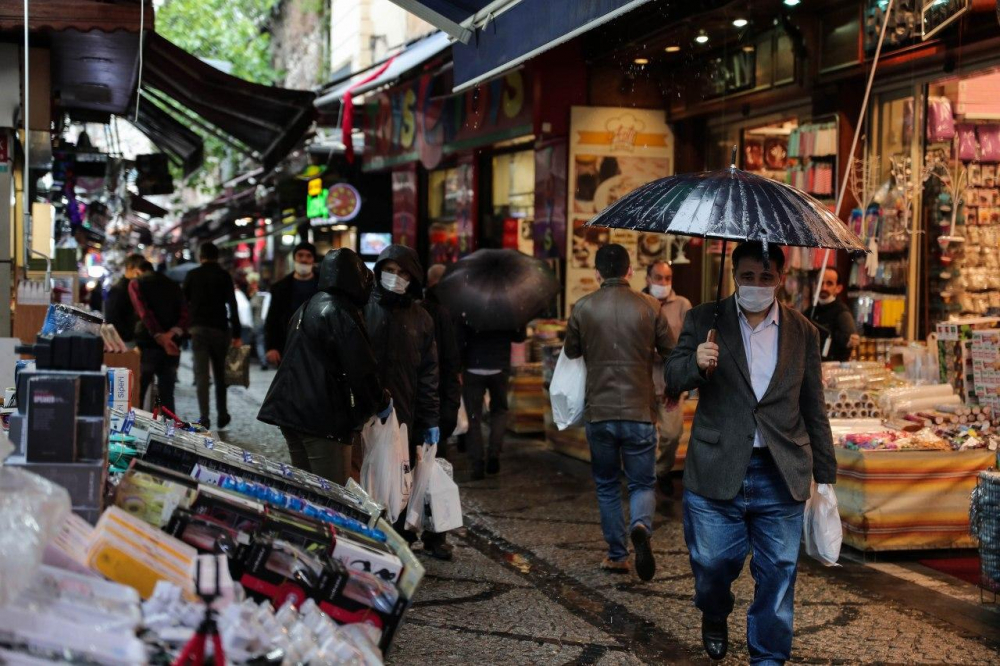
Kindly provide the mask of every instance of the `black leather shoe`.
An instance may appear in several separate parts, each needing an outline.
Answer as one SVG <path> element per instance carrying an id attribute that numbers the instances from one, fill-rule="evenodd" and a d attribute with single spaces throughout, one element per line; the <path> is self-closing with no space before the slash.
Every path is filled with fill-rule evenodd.
<path id="1" fill-rule="evenodd" d="M 221 430 L 226 428 L 231 422 L 231 416 L 227 413 L 219 416 L 218 429 Z"/>
<path id="2" fill-rule="evenodd" d="M 724 659 L 728 651 L 728 625 L 727 620 L 713 620 L 703 615 L 702 622 L 702 631 L 703 647 L 710 658 L 714 660 L 720 660 Z"/>
<path id="3" fill-rule="evenodd" d="M 495 457 L 489 458 L 487 463 L 486 470 L 487 474 L 495 475 L 499 473 L 500 466 L 499 459 Z"/>
<path id="4" fill-rule="evenodd" d="M 637 574 L 641 580 L 646 581 L 652 580 L 655 574 L 656 565 L 650 542 L 650 533 L 643 524 L 637 524 L 632 529 L 630 533 L 631 540 L 635 553 L 635 569 Z"/>

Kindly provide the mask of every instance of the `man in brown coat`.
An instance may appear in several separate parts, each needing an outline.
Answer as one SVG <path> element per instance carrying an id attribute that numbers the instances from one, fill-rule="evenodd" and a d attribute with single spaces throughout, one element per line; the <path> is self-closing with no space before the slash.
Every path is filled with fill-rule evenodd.
<path id="1" fill-rule="evenodd" d="M 621 245 L 613 244 L 601 247 L 595 258 L 602 288 L 580 300 L 575 306 L 569 322 L 564 351 L 569 359 L 583 357 L 587 367 L 585 419 L 604 537 L 609 546 L 608 556 L 601 565 L 603 569 L 613 572 L 629 572 L 619 477 L 623 469 L 628 482 L 631 526 L 629 536 L 635 549 L 637 574 L 644 580 L 651 580 L 656 571 L 650 543 L 655 498 L 656 410 L 652 370 L 656 355 L 667 357 L 672 347 L 667 322 L 660 314 L 655 300 L 632 290 L 628 281 L 632 271 L 628 251 Z"/>

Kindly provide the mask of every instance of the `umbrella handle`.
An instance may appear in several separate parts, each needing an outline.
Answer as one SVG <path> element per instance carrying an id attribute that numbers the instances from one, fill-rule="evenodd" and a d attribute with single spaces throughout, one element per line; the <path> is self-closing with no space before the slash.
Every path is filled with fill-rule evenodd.
<path id="1" fill-rule="evenodd" d="M 711 363 L 710 367 L 705 370 L 705 376 L 709 379 L 711 379 L 713 375 L 716 368 L 717 362 L 715 359 Z M 715 328 L 709 330 L 707 337 L 706 342 L 711 343 L 716 343 L 717 331 Z"/>

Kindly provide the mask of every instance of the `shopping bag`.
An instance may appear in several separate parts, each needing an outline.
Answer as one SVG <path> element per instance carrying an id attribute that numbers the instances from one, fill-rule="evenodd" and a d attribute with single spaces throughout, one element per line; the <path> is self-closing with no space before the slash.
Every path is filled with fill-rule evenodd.
<path id="1" fill-rule="evenodd" d="M 249 358 L 251 350 L 249 345 L 242 345 L 239 347 L 230 347 L 227 352 L 225 363 L 225 369 L 224 378 L 226 386 L 241 386 L 248 388 L 250 384 L 250 379 Z"/>
<path id="2" fill-rule="evenodd" d="M 468 415 L 463 398 L 462 397 L 457 417 L 457 424 L 452 434 L 455 436 L 459 436 L 467 434 L 469 427 L 469 422 Z"/>
<path id="3" fill-rule="evenodd" d="M 806 554 L 827 566 L 837 566 L 842 542 L 842 525 L 839 513 L 836 495 L 832 484 L 813 484 L 811 495 L 805 506 L 803 532 Z"/>
<path id="4" fill-rule="evenodd" d="M 586 378 L 587 374 L 586 365 L 582 356 L 577 359 L 570 359 L 565 355 L 565 351 L 561 350 L 549 389 L 553 418 L 558 430 L 564 430 L 569 427 L 582 424 L 585 404 Z"/>
<path id="5" fill-rule="evenodd" d="M 361 485 L 373 500 L 385 507 L 391 523 L 395 522 L 406 505 L 410 495 L 411 477 L 409 463 L 407 427 L 399 423 L 394 409 L 384 424 L 378 417 L 373 418 L 362 430 L 362 437 L 364 445 L 364 455 L 361 472 Z"/>
<path id="6" fill-rule="evenodd" d="M 458 486 L 444 468 L 443 461 L 436 460 L 426 493 L 425 504 L 424 529 L 437 533 L 445 532 L 459 528 L 463 525 L 459 490 Z"/>
<path id="7" fill-rule="evenodd" d="M 425 498 L 436 461 L 436 454 L 437 446 L 425 443 L 417 449 L 417 460 L 413 473 L 413 482 L 410 495 L 410 500 L 408 504 L 405 524 L 405 528 L 419 533 L 424 529 Z"/>

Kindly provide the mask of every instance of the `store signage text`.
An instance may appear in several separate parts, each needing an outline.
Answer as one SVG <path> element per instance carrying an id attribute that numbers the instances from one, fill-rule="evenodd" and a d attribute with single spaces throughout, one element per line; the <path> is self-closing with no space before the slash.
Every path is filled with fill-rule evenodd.
<path id="1" fill-rule="evenodd" d="M 329 214 L 327 203 L 328 190 L 323 187 L 322 179 L 317 178 L 309 181 L 308 186 L 306 204 L 306 217 L 310 219 L 319 218 L 326 218 Z"/>
<path id="2" fill-rule="evenodd" d="M 385 92 L 366 108 L 366 163 L 369 168 L 381 168 L 397 163 L 419 159 L 428 169 L 436 167 L 443 155 L 459 149 L 483 145 L 531 131 L 532 111 L 530 86 L 523 71 L 519 70 L 463 94 L 441 97 L 435 95 L 435 91 L 441 89 L 442 78 L 427 74 L 403 86 Z"/>

